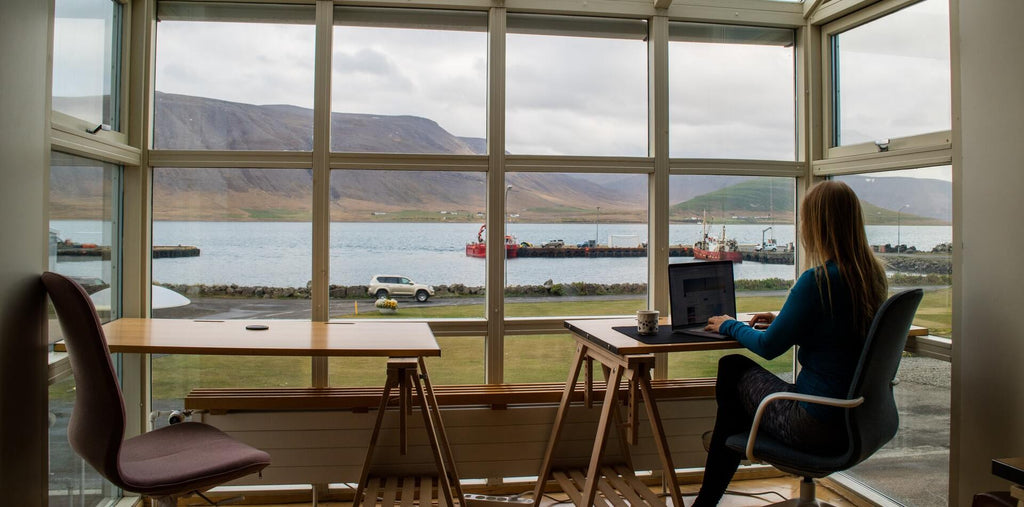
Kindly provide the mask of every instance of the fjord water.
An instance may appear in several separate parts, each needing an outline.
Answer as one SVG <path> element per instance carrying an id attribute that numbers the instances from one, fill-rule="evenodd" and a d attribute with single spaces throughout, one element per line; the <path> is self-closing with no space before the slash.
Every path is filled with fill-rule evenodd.
<path id="1" fill-rule="evenodd" d="M 199 257 L 153 260 L 154 283 L 213 284 L 235 284 L 245 286 L 303 287 L 311 280 L 312 226 L 307 222 L 232 222 L 156 221 L 153 227 L 153 245 L 191 245 L 201 248 Z M 484 286 L 485 260 L 465 256 L 465 243 L 475 241 L 480 223 L 364 223 L 332 222 L 330 232 L 331 284 L 364 286 L 374 274 L 398 274 L 422 283 Z M 609 258 L 524 258 L 507 260 L 508 285 L 584 282 L 599 283 L 642 283 L 646 281 L 646 257 Z M 645 224 L 540 224 L 510 223 L 507 230 L 520 242 L 541 243 L 558 238 L 570 246 L 598 237 L 601 244 L 607 244 L 611 235 L 614 246 L 634 246 L 648 241 Z M 937 244 L 951 242 L 951 226 L 887 226 L 867 226 L 870 244 L 895 244 L 898 235 L 902 243 L 928 252 Z M 50 225 L 64 238 L 81 243 L 110 244 L 102 235 L 101 221 L 55 220 Z M 742 262 L 735 269 L 737 279 L 793 278 L 793 266 Z M 760 243 L 766 224 L 738 224 L 726 226 L 727 236 L 746 246 Z M 692 245 L 702 232 L 700 224 L 672 224 L 669 233 L 670 245 Z M 92 275 L 100 271 L 95 266 L 100 260 L 61 262 L 60 270 L 70 275 Z M 793 225 L 775 225 L 764 237 L 774 236 L 780 247 L 794 241 Z M 687 262 L 693 259 L 673 256 L 670 262 Z M 720 226 L 711 229 L 720 234 Z"/>

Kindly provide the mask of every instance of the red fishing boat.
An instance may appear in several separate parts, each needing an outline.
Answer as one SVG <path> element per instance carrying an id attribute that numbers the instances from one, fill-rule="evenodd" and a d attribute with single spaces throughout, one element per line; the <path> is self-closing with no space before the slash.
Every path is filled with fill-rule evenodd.
<path id="1" fill-rule="evenodd" d="M 484 238 L 486 224 L 481 226 L 478 232 L 478 237 L 476 242 L 466 243 L 466 256 L 484 258 L 486 255 L 486 244 Z M 505 235 L 505 242 L 506 258 L 517 258 L 519 245 L 518 245 L 514 236 Z"/>
<path id="2" fill-rule="evenodd" d="M 742 263 L 742 254 L 739 250 L 737 242 L 733 239 L 727 239 L 724 224 L 722 227 L 720 236 L 716 237 L 709 234 L 706 213 L 703 223 L 702 239 L 694 244 L 693 252 L 695 259 L 710 260 L 714 261 L 727 260 L 737 263 Z"/>

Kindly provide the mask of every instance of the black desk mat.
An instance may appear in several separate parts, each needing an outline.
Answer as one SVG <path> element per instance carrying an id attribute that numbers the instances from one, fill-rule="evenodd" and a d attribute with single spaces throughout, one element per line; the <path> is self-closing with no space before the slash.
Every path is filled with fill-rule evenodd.
<path id="1" fill-rule="evenodd" d="M 717 339 L 687 335 L 680 333 L 673 333 L 670 326 L 659 326 L 659 330 L 657 334 L 653 335 L 639 335 L 636 325 L 631 326 L 613 326 L 612 329 L 626 335 L 643 343 L 652 345 L 659 344 L 692 343 L 712 342 L 721 341 Z"/>

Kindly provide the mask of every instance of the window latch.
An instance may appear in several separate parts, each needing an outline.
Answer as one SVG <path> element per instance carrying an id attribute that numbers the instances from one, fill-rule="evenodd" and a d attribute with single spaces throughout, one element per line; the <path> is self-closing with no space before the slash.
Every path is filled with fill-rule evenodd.
<path id="1" fill-rule="evenodd" d="M 94 128 L 90 129 L 86 129 L 87 132 L 91 134 L 96 134 L 96 133 L 101 130 L 108 131 L 112 130 L 110 126 L 106 124 L 99 124 Z"/>

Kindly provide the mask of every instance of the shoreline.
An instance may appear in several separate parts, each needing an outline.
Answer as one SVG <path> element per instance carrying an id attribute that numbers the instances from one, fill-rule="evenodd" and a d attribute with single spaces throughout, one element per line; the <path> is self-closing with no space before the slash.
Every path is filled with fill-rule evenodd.
<path id="1" fill-rule="evenodd" d="M 243 286 L 233 284 L 188 284 L 154 283 L 190 298 L 280 299 L 311 299 L 311 284 L 301 287 Z M 647 283 L 598 284 L 582 282 L 559 284 L 549 282 L 541 285 L 520 285 L 506 287 L 505 294 L 509 297 L 570 297 L 634 295 L 643 296 L 647 294 Z M 942 274 L 913 274 L 897 273 L 889 277 L 891 286 L 936 285 L 951 285 L 951 276 Z M 430 299 L 480 298 L 486 295 L 485 287 L 459 284 L 434 285 L 435 294 Z M 775 278 L 755 280 L 736 280 L 736 291 L 788 291 L 794 281 Z M 330 285 L 329 290 L 330 300 L 349 300 L 372 299 L 367 285 Z"/>

